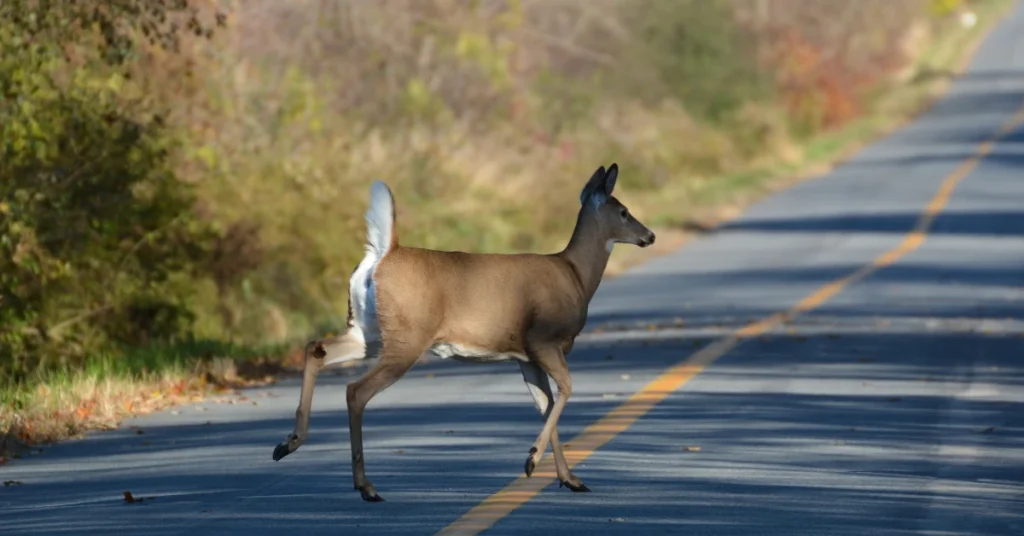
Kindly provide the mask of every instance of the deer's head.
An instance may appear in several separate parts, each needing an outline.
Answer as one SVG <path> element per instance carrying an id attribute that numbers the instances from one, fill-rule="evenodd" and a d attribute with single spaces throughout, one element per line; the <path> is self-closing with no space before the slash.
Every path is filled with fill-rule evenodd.
<path id="1" fill-rule="evenodd" d="M 595 218 L 598 231 L 607 244 L 609 251 L 615 242 L 631 244 L 646 248 L 655 242 L 655 234 L 631 215 L 627 207 L 612 195 L 616 183 L 618 172 L 618 165 L 614 163 L 606 170 L 603 165 L 597 169 L 581 192 L 580 200 L 585 210 L 592 212 Z"/>

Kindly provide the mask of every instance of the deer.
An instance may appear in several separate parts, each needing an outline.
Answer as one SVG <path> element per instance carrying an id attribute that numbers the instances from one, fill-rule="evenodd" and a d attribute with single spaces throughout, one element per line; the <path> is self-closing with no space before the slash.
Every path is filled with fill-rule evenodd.
<path id="1" fill-rule="evenodd" d="M 560 486 L 577 493 L 591 491 L 578 477 L 571 473 L 558 437 L 557 423 L 573 390 L 566 358 L 586 323 L 589 304 L 600 284 L 615 243 L 649 247 L 656 236 L 613 196 L 619 166 L 613 162 L 608 169 L 601 165 L 582 188 L 575 228 L 567 245 L 558 253 L 475 253 L 426 249 L 399 245 L 396 227 L 395 204 L 390 187 L 378 180 L 372 184 L 365 217 L 367 228 L 365 255 L 350 277 L 347 330 L 343 335 L 310 341 L 305 346 L 301 387 L 293 432 L 275 447 L 272 458 L 276 462 L 295 451 L 307 440 L 314 385 L 319 371 L 353 360 L 377 356 L 374 366 L 347 386 L 346 394 L 354 487 L 368 503 L 384 501 L 365 473 L 362 432 L 364 410 L 372 398 L 398 381 L 425 353 L 468 363 L 517 362 L 527 387 L 544 422 L 523 466 L 529 479 L 550 443 Z M 558 398 L 554 398 L 548 376 L 556 383 Z"/>

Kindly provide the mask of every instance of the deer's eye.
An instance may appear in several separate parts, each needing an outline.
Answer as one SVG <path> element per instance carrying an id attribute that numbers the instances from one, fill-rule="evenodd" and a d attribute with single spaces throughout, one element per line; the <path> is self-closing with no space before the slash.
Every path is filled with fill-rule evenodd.
<path id="1" fill-rule="evenodd" d="M 626 220 L 628 216 L 628 211 L 626 208 L 622 208 L 620 212 L 620 215 L 623 220 Z"/>

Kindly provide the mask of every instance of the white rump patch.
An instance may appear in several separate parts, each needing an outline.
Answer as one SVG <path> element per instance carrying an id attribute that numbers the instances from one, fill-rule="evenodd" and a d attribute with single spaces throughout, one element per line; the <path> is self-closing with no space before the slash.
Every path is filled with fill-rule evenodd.
<path id="1" fill-rule="evenodd" d="M 380 331 L 377 310 L 375 287 L 372 275 L 379 261 L 373 251 L 368 251 L 350 279 L 350 295 L 352 303 L 353 319 L 354 326 L 352 330 L 358 330 L 361 338 L 365 341 L 380 341 Z"/>
<path id="2" fill-rule="evenodd" d="M 514 360 L 521 361 L 528 361 L 527 356 L 517 353 L 502 353 L 476 348 L 472 348 L 457 344 L 448 342 L 439 342 L 430 348 L 430 352 L 439 357 L 445 359 L 450 358 L 461 362 L 480 363 L 490 363 L 505 362 Z"/>

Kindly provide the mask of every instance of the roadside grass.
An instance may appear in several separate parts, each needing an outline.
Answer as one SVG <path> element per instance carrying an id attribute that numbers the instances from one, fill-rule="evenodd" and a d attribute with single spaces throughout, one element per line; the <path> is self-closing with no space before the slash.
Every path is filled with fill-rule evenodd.
<path id="1" fill-rule="evenodd" d="M 292 330 L 286 339 L 272 345 L 231 344 L 203 340 L 114 351 L 91 357 L 82 368 L 36 376 L 29 381 L 6 384 L 0 392 L 0 462 L 28 451 L 27 447 L 81 436 L 88 431 L 116 428 L 126 416 L 143 414 L 256 383 L 273 382 L 277 374 L 298 368 L 302 341 Z M 667 182 L 665 187 L 633 190 L 624 187 L 623 200 L 659 233 L 659 241 L 652 249 L 617 248 L 608 267 L 609 277 L 652 257 L 674 250 L 690 238 L 738 214 L 743 207 L 771 192 L 821 174 L 864 145 L 915 117 L 940 95 L 952 76 L 964 67 L 983 36 L 1014 4 L 1009 0 L 992 0 L 977 4 L 978 24 L 969 30 L 948 23 L 919 55 L 905 81 L 880 89 L 864 115 L 835 130 L 784 144 L 773 156 L 741 166 L 726 174 Z M 530 189 L 528 185 L 514 184 L 505 188 L 478 188 L 453 179 L 451 189 L 457 188 L 469 200 L 453 205 L 424 202 L 413 195 L 401 223 L 410 234 L 410 241 L 428 247 L 456 244 L 476 250 L 506 250 L 510 244 L 533 250 L 542 245 L 529 235 L 553 237 L 541 240 L 543 246 L 563 241 L 562 227 L 531 220 L 528 203 L 508 210 L 501 218 L 488 218 L 484 229 L 459 219 L 459 211 L 483 201 L 486 196 Z M 464 152 L 449 157 L 466 168 L 494 169 L 493 163 Z M 425 145 L 426 163 L 438 148 L 436 140 Z M 360 230 L 342 229 L 334 232 L 362 236 Z M 322 200 L 325 205 L 337 204 L 335 198 Z M 360 221 L 350 215 L 338 220 Z M 380 171 L 387 175 L 386 158 Z M 246 210 L 272 210 L 256 206 Z"/>
<path id="2" fill-rule="evenodd" d="M 289 366 L 288 357 L 296 358 L 287 345 L 256 347 L 239 346 L 213 341 L 192 341 L 184 343 L 155 345 L 141 348 L 129 348 L 93 356 L 83 368 L 42 374 L 25 383 L 8 383 L 0 393 L 0 460 L 19 456 L 29 447 L 81 436 L 86 431 L 116 428 L 125 417 L 145 414 L 184 403 L 200 401 L 209 395 L 229 392 L 242 387 L 274 382 L 274 377 Z"/>

